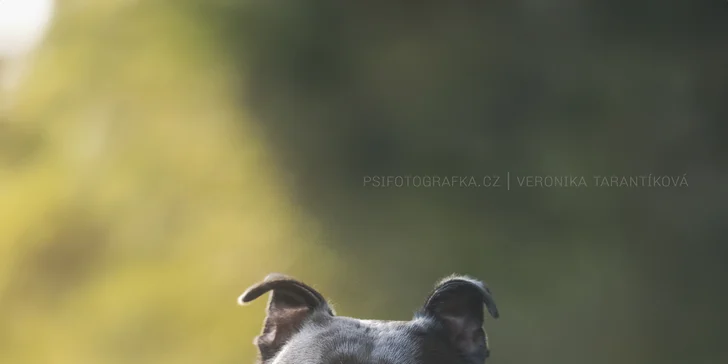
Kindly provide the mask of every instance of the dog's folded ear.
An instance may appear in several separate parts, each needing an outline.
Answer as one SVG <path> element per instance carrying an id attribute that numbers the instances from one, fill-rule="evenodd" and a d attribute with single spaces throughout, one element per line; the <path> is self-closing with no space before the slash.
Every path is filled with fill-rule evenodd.
<path id="1" fill-rule="evenodd" d="M 325 315 L 333 316 L 334 312 L 321 294 L 309 286 L 297 280 L 281 274 L 271 274 L 266 277 L 264 281 L 260 282 L 249 288 L 239 297 L 238 303 L 244 305 L 258 298 L 267 292 L 272 291 L 268 302 L 267 314 L 262 332 L 255 340 L 260 352 L 262 360 L 265 361 L 273 357 L 293 335 L 297 333 L 306 319 L 310 318 L 314 313 L 319 312 Z"/>
<path id="2" fill-rule="evenodd" d="M 427 299 L 420 313 L 434 318 L 444 326 L 453 344 L 465 354 L 484 358 L 488 356 L 487 337 L 483 329 L 484 319 L 484 304 L 492 318 L 498 318 L 499 314 L 495 302 L 489 289 L 485 284 L 472 278 L 459 276 L 452 276 L 441 281 Z"/>

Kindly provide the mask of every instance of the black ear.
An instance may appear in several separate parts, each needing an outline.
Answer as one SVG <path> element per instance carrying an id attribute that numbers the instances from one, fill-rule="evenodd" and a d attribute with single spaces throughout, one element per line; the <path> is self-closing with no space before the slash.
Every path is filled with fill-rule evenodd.
<path id="1" fill-rule="evenodd" d="M 267 312 L 262 333 L 256 338 L 254 343 L 258 346 L 263 363 L 275 356 L 291 337 L 299 331 L 304 321 L 317 311 L 333 317 L 334 313 L 329 306 L 323 296 L 314 289 L 303 283 L 287 276 L 278 274 L 272 274 L 267 276 L 265 280 L 247 289 L 238 299 L 239 304 L 244 305 L 271 291 Z"/>
<path id="2" fill-rule="evenodd" d="M 485 284 L 472 278 L 459 276 L 452 276 L 441 281 L 427 299 L 421 313 L 434 318 L 444 326 L 453 344 L 465 355 L 486 358 L 489 354 L 486 334 L 482 327 L 484 322 L 484 304 L 493 318 L 498 318 L 499 314 L 495 302 L 489 289 Z"/>

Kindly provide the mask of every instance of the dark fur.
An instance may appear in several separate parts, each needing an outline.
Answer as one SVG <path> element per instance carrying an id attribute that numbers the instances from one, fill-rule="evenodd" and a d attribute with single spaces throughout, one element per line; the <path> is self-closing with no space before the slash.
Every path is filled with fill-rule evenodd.
<path id="1" fill-rule="evenodd" d="M 497 318 L 499 314 L 490 291 L 483 283 L 468 277 L 456 276 L 449 277 L 438 283 L 414 318 L 409 321 L 376 321 L 337 316 L 321 294 L 309 286 L 292 278 L 272 273 L 263 281 L 251 287 L 239 297 L 239 303 L 245 304 L 272 290 L 262 333 L 254 340 L 259 349 L 259 364 L 483 364 L 490 355 L 486 333 L 482 328 L 484 319 L 483 306 L 487 308 L 492 317 Z"/>

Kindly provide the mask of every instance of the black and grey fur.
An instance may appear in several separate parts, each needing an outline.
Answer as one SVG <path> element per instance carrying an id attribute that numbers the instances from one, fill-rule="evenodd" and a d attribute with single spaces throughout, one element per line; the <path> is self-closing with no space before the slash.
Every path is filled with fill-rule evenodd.
<path id="1" fill-rule="evenodd" d="M 337 316 L 321 294 L 306 284 L 284 275 L 271 274 L 263 281 L 249 288 L 239 299 L 239 304 L 246 304 L 272 290 L 262 332 L 255 340 L 259 353 L 259 364 L 483 364 L 490 355 L 487 336 L 483 328 L 484 317 L 483 308 L 484 304 L 492 318 L 498 318 L 499 314 L 491 293 L 486 285 L 472 278 L 460 276 L 451 276 L 438 283 L 414 318 L 409 321 L 376 321 Z"/>

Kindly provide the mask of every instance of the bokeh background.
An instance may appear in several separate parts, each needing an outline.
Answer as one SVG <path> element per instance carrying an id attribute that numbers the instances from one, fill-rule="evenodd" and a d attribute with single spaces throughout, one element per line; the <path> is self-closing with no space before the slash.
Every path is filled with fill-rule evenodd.
<path id="1" fill-rule="evenodd" d="M 23 60 L 23 79 L 3 95 L 0 119 L 0 364 L 253 363 L 256 353 L 251 341 L 261 328 L 266 300 L 241 308 L 234 301 L 245 288 L 272 272 L 289 273 L 313 285 L 333 301 L 339 314 L 364 318 L 409 319 L 438 279 L 455 272 L 479 277 L 491 286 L 503 317 L 487 322 L 494 364 L 541 363 L 678 363 L 715 364 L 728 362 L 725 339 L 728 263 L 727 230 L 728 2 L 663 0 L 458 2 L 161 0 L 57 1 L 48 32 L 39 47 Z M 362 182 L 369 176 L 507 176 L 585 176 L 588 187 L 538 188 L 512 184 L 513 188 L 375 188 Z M 597 188 L 593 183 L 594 176 L 685 176 L 689 186 Z M 11 78 L 7 58 L 0 66 L 0 77 Z"/>

